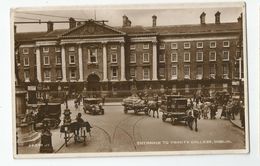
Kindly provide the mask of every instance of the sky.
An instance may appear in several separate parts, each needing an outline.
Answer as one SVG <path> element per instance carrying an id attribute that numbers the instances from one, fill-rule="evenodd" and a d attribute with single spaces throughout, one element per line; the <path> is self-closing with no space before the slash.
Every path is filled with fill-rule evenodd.
<path id="1" fill-rule="evenodd" d="M 199 5 L 195 5 L 187 7 L 187 5 L 180 5 L 153 6 L 126 6 L 122 7 L 118 6 L 106 7 L 104 6 L 100 7 L 75 7 L 67 8 L 69 7 L 55 8 L 21 8 L 17 9 L 14 13 L 14 21 L 20 21 L 18 22 L 29 21 L 35 21 L 39 20 L 44 21 L 68 21 L 68 18 L 71 17 L 76 18 L 76 20 L 85 20 L 89 19 L 104 20 L 108 20 L 107 25 L 112 26 L 122 26 L 122 16 L 126 14 L 131 21 L 133 26 L 137 25 L 148 26 L 152 26 L 152 16 L 155 15 L 157 16 L 157 26 L 171 25 L 200 24 L 200 14 L 205 11 L 206 15 L 206 23 L 213 23 L 215 20 L 215 13 L 220 10 L 221 14 L 221 22 L 236 22 L 238 18 L 242 12 L 242 7 L 239 7 L 239 5 L 224 5 L 218 4 L 213 7 L 211 6 Z M 17 32 L 25 32 L 42 31 L 46 31 L 48 25 L 44 24 L 17 24 Z M 54 23 L 54 29 L 61 29 L 68 28 L 68 24 Z"/>

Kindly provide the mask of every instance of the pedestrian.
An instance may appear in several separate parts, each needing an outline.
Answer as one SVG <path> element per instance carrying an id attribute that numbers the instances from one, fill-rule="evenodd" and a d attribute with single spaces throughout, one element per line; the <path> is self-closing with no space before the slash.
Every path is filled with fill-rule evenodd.
<path id="1" fill-rule="evenodd" d="M 226 105 L 224 104 L 222 108 L 222 110 L 220 118 L 220 120 L 223 116 L 226 117 Z"/>
<path id="2" fill-rule="evenodd" d="M 240 113 L 240 115 L 241 127 L 245 127 L 245 111 L 243 101 L 240 101 L 239 107 Z"/>
<path id="3" fill-rule="evenodd" d="M 105 101 L 105 96 L 102 96 L 102 104 L 104 107 Z"/>

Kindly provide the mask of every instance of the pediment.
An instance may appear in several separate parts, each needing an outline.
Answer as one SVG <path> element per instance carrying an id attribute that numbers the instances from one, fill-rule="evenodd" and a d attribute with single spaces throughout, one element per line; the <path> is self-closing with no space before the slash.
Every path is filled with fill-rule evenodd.
<path id="1" fill-rule="evenodd" d="M 103 35 L 116 35 L 125 34 L 125 33 L 113 28 L 113 27 L 108 26 L 108 25 L 93 21 L 86 21 L 88 22 L 84 22 L 83 24 L 72 29 L 63 34 L 62 36 L 69 36 L 67 37 L 74 36 L 86 36 Z"/>

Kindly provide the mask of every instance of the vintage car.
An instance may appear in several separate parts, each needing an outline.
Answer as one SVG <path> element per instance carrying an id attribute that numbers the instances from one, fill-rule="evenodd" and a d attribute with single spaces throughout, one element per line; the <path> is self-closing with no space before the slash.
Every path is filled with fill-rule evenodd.
<path id="1" fill-rule="evenodd" d="M 170 118 L 171 120 L 171 124 L 174 125 L 176 121 L 186 121 L 187 115 L 187 109 L 188 111 L 187 104 L 187 99 L 180 96 L 168 95 L 167 94 L 166 98 L 165 102 L 164 100 L 160 107 L 160 111 L 163 113 L 162 118 L 163 122 L 165 122 L 167 118 Z"/>
<path id="2" fill-rule="evenodd" d="M 101 104 L 101 100 L 102 101 L 100 98 L 85 98 L 84 96 L 83 101 L 83 109 L 86 114 L 88 112 L 93 115 L 102 114 L 103 116 L 104 112 L 104 109 Z"/>
<path id="3" fill-rule="evenodd" d="M 135 114 L 138 114 L 138 112 L 143 112 L 147 115 L 148 115 L 148 111 L 149 111 L 147 104 L 147 102 L 139 97 L 135 96 L 132 96 L 128 97 L 124 99 L 123 100 L 122 104 L 124 107 L 124 113 L 128 113 L 129 110 L 133 110 Z"/>
<path id="4" fill-rule="evenodd" d="M 37 109 L 37 110 L 34 116 L 33 115 L 35 129 L 37 130 L 42 129 L 43 125 L 42 123 L 44 119 L 48 119 L 50 128 L 53 129 L 57 128 L 59 125 L 61 121 L 60 119 L 61 115 L 61 104 L 59 103 L 39 103 Z"/>

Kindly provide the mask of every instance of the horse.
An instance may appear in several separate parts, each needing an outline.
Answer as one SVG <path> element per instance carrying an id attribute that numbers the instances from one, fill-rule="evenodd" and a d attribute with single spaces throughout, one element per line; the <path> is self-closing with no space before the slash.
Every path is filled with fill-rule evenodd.
<path id="1" fill-rule="evenodd" d="M 153 117 L 156 117 L 154 115 L 156 111 L 157 114 L 157 118 L 159 118 L 159 111 L 158 111 L 159 109 L 159 105 L 158 101 L 148 101 L 147 103 L 148 109 L 148 113 L 150 116 L 150 112 L 153 111 Z"/>
<path id="2" fill-rule="evenodd" d="M 188 115 L 187 116 L 186 120 L 188 127 L 192 130 L 193 130 L 193 126 L 195 123 L 195 129 L 196 133 L 198 131 L 197 120 L 199 117 L 199 111 L 196 109 L 189 109 L 187 112 Z"/>

